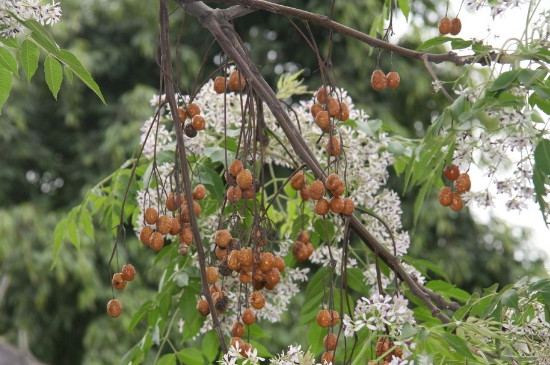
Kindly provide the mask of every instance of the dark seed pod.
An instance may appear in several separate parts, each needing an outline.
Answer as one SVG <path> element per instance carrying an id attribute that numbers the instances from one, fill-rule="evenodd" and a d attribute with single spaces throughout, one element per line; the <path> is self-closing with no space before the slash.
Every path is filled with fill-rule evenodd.
<path id="1" fill-rule="evenodd" d="M 184 126 L 184 131 L 187 137 L 192 138 L 193 138 L 197 135 L 197 131 L 193 126 L 193 125 L 189 123 Z"/>

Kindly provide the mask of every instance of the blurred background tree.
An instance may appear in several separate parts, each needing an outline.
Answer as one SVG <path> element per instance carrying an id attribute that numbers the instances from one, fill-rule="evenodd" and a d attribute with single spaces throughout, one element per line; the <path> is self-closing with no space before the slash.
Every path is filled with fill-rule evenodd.
<path id="1" fill-rule="evenodd" d="M 140 337 L 139 328 L 132 333 L 127 332 L 130 315 L 114 322 L 105 316 L 105 303 L 111 292 L 107 262 L 113 242 L 112 233 L 103 227 L 96 228 L 96 242 L 82 237 L 80 251 L 65 245 L 55 268 L 51 269 L 52 238 L 55 225 L 83 197 L 84 192 L 139 151 L 139 128 L 152 113 L 149 101 L 160 85 L 157 61 L 157 6 L 156 2 L 64 0 L 62 21 L 51 30 L 59 44 L 77 54 L 100 86 L 107 102 L 105 106 L 80 83 L 64 83 L 58 101 L 54 101 L 39 71 L 30 87 L 19 80 L 3 109 L 0 133 L 0 241 L 0 274 L 3 285 L 0 295 L 0 336 L 29 350 L 40 360 L 52 364 L 114 364 Z M 528 232 L 516 230 L 497 220 L 488 226 L 475 223 L 467 209 L 458 214 L 441 209 L 435 198 L 427 203 L 417 228 L 412 226 L 412 206 L 415 196 L 411 195 L 404 197 L 404 225 L 412 234 L 409 255 L 439 263 L 451 281 L 466 290 L 478 290 L 495 282 L 504 285 L 524 275 L 540 275 L 544 272 L 543 259 L 533 247 L 524 245 L 529 241 Z M 359 108 L 391 125 L 393 129 L 411 137 L 421 137 L 426 127 L 446 102 L 440 95 L 431 93 L 431 79 L 420 62 L 382 54 L 380 61 L 385 69 L 398 70 L 404 83 L 391 95 L 370 92 L 369 75 L 377 65 L 377 51 L 311 24 L 311 32 L 323 56 L 327 56 L 329 38 L 333 40 L 331 52 L 331 77 L 337 86 L 347 89 Z M 282 72 L 295 72 L 301 69 L 310 90 L 315 90 L 321 83 L 319 67 L 313 53 L 306 50 L 300 32 L 286 19 L 259 11 L 235 21 L 249 48 L 252 58 L 273 86 Z M 181 92 L 191 93 L 202 66 L 197 85 L 216 72 L 220 61 L 219 48 L 196 20 L 177 11 L 172 14 L 172 39 L 180 41 L 175 54 Z M 136 286 L 120 295 L 127 312 L 132 313 L 155 292 L 158 279 L 151 270 L 153 257 L 142 250 L 129 227 L 126 240 L 133 263 L 141 274 Z M 437 16 L 445 11 L 446 1 L 413 2 L 412 30 L 405 35 L 396 34 L 393 38 L 402 46 L 414 48 L 421 42 L 421 34 L 435 27 Z M 343 23 L 367 32 L 381 9 L 379 0 L 350 0 L 335 2 L 333 17 Z M 327 15 L 330 7 L 325 1 L 311 0 L 302 4 L 305 9 Z M 295 313 L 289 313 L 279 328 L 287 333 Z M 309 34 L 304 24 L 296 23 L 303 34 Z M 400 177 L 393 175 L 391 183 L 397 185 Z M 298 337 L 302 330 L 298 328 L 293 333 Z"/>

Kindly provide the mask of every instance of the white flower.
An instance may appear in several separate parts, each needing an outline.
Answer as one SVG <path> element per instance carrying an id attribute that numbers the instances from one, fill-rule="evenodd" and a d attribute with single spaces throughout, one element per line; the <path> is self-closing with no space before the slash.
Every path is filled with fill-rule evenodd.
<path id="1" fill-rule="evenodd" d="M 8 38 L 14 36 L 22 31 L 25 27 L 16 18 L 20 19 L 24 21 L 33 19 L 44 25 L 52 25 L 59 21 L 61 14 L 61 7 L 59 2 L 52 2 L 51 4 L 41 5 L 39 0 L 4 0 L 0 9 L 0 36 Z"/>

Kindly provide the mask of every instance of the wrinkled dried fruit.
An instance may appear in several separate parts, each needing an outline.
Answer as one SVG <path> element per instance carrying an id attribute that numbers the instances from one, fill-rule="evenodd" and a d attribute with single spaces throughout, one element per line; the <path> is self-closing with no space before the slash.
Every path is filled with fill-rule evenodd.
<path id="1" fill-rule="evenodd" d="M 318 312 L 317 317 L 317 321 L 318 325 L 324 328 L 330 327 L 332 322 L 331 316 L 329 311 L 323 309 Z"/>
<path id="2" fill-rule="evenodd" d="M 107 307 L 107 312 L 110 317 L 115 318 L 119 316 L 122 312 L 122 305 L 120 301 L 116 299 L 112 299 L 108 302 Z"/>
<path id="3" fill-rule="evenodd" d="M 328 96 L 328 93 L 325 87 L 323 86 L 322 86 L 317 90 L 316 97 L 317 101 L 321 104 L 325 104 L 327 100 Z"/>
<path id="4" fill-rule="evenodd" d="M 216 231 L 214 239 L 217 245 L 224 248 L 228 246 L 232 239 L 232 235 L 231 235 L 230 231 L 223 229 L 224 230 L 220 230 Z"/>
<path id="5" fill-rule="evenodd" d="M 316 214 L 321 215 L 326 215 L 328 212 L 330 208 L 330 206 L 329 201 L 324 198 L 318 199 L 315 205 L 315 210 Z"/>
<path id="6" fill-rule="evenodd" d="M 332 352 L 324 352 L 321 357 L 321 364 L 329 364 L 334 363 L 334 358 Z"/>
<path id="7" fill-rule="evenodd" d="M 337 337 L 334 333 L 330 333 L 326 335 L 323 340 L 323 345 L 327 351 L 334 351 L 337 345 Z"/>
<path id="8" fill-rule="evenodd" d="M 234 159 L 229 168 L 229 171 L 232 176 L 237 177 L 238 174 L 242 171 L 244 167 L 242 162 L 240 160 Z"/>
<path id="9" fill-rule="evenodd" d="M 329 97 L 327 101 L 327 110 L 330 117 L 338 117 L 340 113 L 340 105 L 339 101 L 335 98 L 331 97 Z"/>
<path id="10" fill-rule="evenodd" d="M 165 235 L 169 233 L 172 225 L 172 217 L 171 217 L 167 215 L 163 215 L 158 218 L 156 226 L 156 230 L 163 235 Z"/>
<path id="11" fill-rule="evenodd" d="M 309 235 L 307 231 L 300 231 L 297 236 L 297 240 L 300 241 L 304 243 L 308 243 L 310 239 Z"/>
<path id="12" fill-rule="evenodd" d="M 340 121 L 346 121 L 349 119 L 350 113 L 349 109 L 346 103 L 344 102 L 340 102 L 340 110 L 338 115 L 337 118 Z"/>
<path id="13" fill-rule="evenodd" d="M 251 174 L 250 170 L 246 169 L 244 169 L 236 176 L 236 181 L 238 185 L 241 189 L 246 189 L 252 186 L 253 180 L 252 174 Z"/>
<path id="14" fill-rule="evenodd" d="M 450 165 L 445 167 L 443 171 L 445 177 L 448 179 L 453 181 L 457 179 L 460 174 L 459 168 L 456 165 L 452 164 Z"/>
<path id="15" fill-rule="evenodd" d="M 192 119 L 192 121 L 191 123 L 194 129 L 198 131 L 200 130 L 204 130 L 205 128 L 205 120 L 203 116 L 199 115 L 195 115 Z"/>
<path id="16" fill-rule="evenodd" d="M 179 116 L 180 122 L 184 123 L 188 116 L 187 112 L 183 108 L 179 107 L 181 108 L 177 108 L 178 118 Z"/>
<path id="17" fill-rule="evenodd" d="M 323 110 L 318 113 L 315 118 L 315 122 L 319 127 L 322 131 L 326 131 L 329 127 L 330 123 L 329 115 L 328 112 Z"/>
<path id="18" fill-rule="evenodd" d="M 122 273 L 115 273 L 112 278 L 112 285 L 115 289 L 120 290 L 124 289 L 127 283 L 127 282 L 123 277 Z"/>
<path id="19" fill-rule="evenodd" d="M 187 105 L 186 110 L 189 116 L 192 118 L 200 114 L 200 108 L 197 104 L 193 103 L 191 103 Z"/>
<path id="20" fill-rule="evenodd" d="M 382 72 L 379 68 L 372 73 L 371 78 L 371 86 L 374 90 L 379 91 L 384 90 L 387 86 L 387 80 L 386 76 L 383 71 Z"/>
<path id="21" fill-rule="evenodd" d="M 124 264 L 121 271 L 123 279 L 127 281 L 131 281 L 135 278 L 136 272 L 136 271 L 133 265 L 129 264 Z"/>
<path id="22" fill-rule="evenodd" d="M 343 181 L 339 181 L 341 182 L 338 182 L 335 188 L 336 189 L 331 190 L 331 193 L 335 196 L 340 196 L 344 194 L 345 190 L 345 185 Z"/>
<path id="23" fill-rule="evenodd" d="M 316 117 L 318 113 L 324 110 L 322 105 L 318 104 L 313 104 L 310 109 L 311 113 L 314 118 Z"/>
<path id="24" fill-rule="evenodd" d="M 215 78 L 213 87 L 215 92 L 219 94 L 224 93 L 226 89 L 226 78 L 224 77 L 219 76 Z"/>
<path id="25" fill-rule="evenodd" d="M 353 214 L 355 207 L 355 205 L 353 201 L 350 197 L 346 197 L 345 199 L 344 197 L 344 207 L 342 212 L 344 215 L 348 215 L 348 216 Z"/>
<path id="26" fill-rule="evenodd" d="M 205 198 L 206 194 L 206 189 L 204 185 L 203 184 L 199 184 L 194 188 L 193 193 L 193 198 L 197 200 L 201 200 Z"/>
<path id="27" fill-rule="evenodd" d="M 338 174 L 334 173 L 333 173 L 329 175 L 326 180 L 326 184 L 325 184 L 327 189 L 332 191 L 332 190 L 336 189 L 337 185 L 341 180 Z"/>
<path id="28" fill-rule="evenodd" d="M 152 228 L 148 226 L 144 226 L 141 231 L 140 234 L 140 241 L 145 245 L 149 245 L 150 243 L 151 236 L 153 233 L 154 232 Z"/>
<path id="29" fill-rule="evenodd" d="M 255 314 L 253 310 L 249 308 L 248 308 L 244 310 L 242 314 L 242 322 L 247 325 L 250 325 L 254 323 L 255 321 Z"/>
<path id="30" fill-rule="evenodd" d="M 206 277 L 207 281 L 209 284 L 213 284 L 217 281 L 219 277 L 219 273 L 218 268 L 211 266 L 210 266 L 206 268 Z"/>
<path id="31" fill-rule="evenodd" d="M 339 214 L 343 212 L 344 208 L 344 198 L 343 198 L 339 196 L 333 196 L 330 201 L 329 203 L 330 209 L 333 213 Z"/>
<path id="32" fill-rule="evenodd" d="M 460 32 L 462 27 L 461 22 L 459 18 L 453 18 L 451 21 L 450 30 L 450 34 L 454 35 L 458 35 Z"/>
<path id="33" fill-rule="evenodd" d="M 467 173 L 463 173 L 458 176 L 454 183 L 455 189 L 458 194 L 462 194 L 466 192 L 470 191 L 471 185 L 470 177 Z"/>
<path id="34" fill-rule="evenodd" d="M 237 337 L 242 337 L 244 334 L 244 326 L 242 322 L 238 321 L 237 321 L 232 325 L 231 332 L 232 336 Z"/>
<path id="35" fill-rule="evenodd" d="M 259 268 L 263 271 L 267 271 L 271 270 L 274 265 L 274 255 L 270 252 L 262 252 L 260 255 Z"/>
<path id="36" fill-rule="evenodd" d="M 339 155 L 341 151 L 339 138 L 335 136 L 332 136 L 327 142 L 325 148 L 327 153 L 331 156 L 337 156 Z"/>
<path id="37" fill-rule="evenodd" d="M 168 232 L 172 235 L 177 235 L 180 233 L 181 229 L 181 225 L 179 217 L 173 217 L 172 219 L 170 232 Z"/>
<path id="38" fill-rule="evenodd" d="M 184 126 L 184 132 L 188 138 L 193 138 L 197 135 L 197 131 L 193 126 L 192 124 L 188 123 Z"/>
<path id="39" fill-rule="evenodd" d="M 164 240 L 162 234 L 158 232 L 155 232 L 151 235 L 149 245 L 154 251 L 158 251 L 162 248 L 164 244 Z"/>
<path id="40" fill-rule="evenodd" d="M 303 261 L 307 259 L 308 257 L 307 253 L 306 244 L 300 241 L 296 241 L 293 245 L 292 248 L 292 252 L 297 261 Z"/>
<path id="41" fill-rule="evenodd" d="M 291 177 L 290 182 L 291 187 L 295 190 L 299 190 L 304 186 L 305 182 L 305 176 L 304 172 L 300 170 L 295 174 Z"/>
<path id="42" fill-rule="evenodd" d="M 238 203 L 243 196 L 243 194 L 242 189 L 238 186 L 232 186 L 228 187 L 226 195 L 229 202 L 234 203 Z"/>
<path id="43" fill-rule="evenodd" d="M 209 315 L 210 311 L 207 301 L 203 299 L 200 299 L 197 304 L 197 309 L 199 313 L 203 316 Z"/>
<path id="44" fill-rule="evenodd" d="M 439 201 L 442 206 L 450 206 L 453 200 L 453 193 L 450 187 L 444 187 L 442 188 L 441 188 L 438 195 Z"/>
<path id="45" fill-rule="evenodd" d="M 304 185 L 300 190 L 300 196 L 303 201 L 306 201 L 310 199 L 310 192 L 309 187 Z"/>
<path id="46" fill-rule="evenodd" d="M 438 27 L 440 34 L 444 35 L 450 33 L 451 29 L 451 22 L 449 18 L 445 17 L 439 21 Z"/>
<path id="47" fill-rule="evenodd" d="M 265 305 L 265 300 L 264 295 L 257 291 L 255 291 L 250 294 L 250 300 L 249 298 L 250 305 L 256 309 L 262 309 Z"/>
<path id="48" fill-rule="evenodd" d="M 400 82 L 400 77 L 398 73 L 394 71 L 387 73 L 387 84 L 388 88 L 393 88 L 391 89 L 397 88 Z"/>
<path id="49" fill-rule="evenodd" d="M 324 196 L 325 192 L 325 188 L 323 184 L 320 180 L 314 180 L 309 187 L 309 194 L 310 198 L 314 200 L 318 200 L 322 198 Z"/>
<path id="50" fill-rule="evenodd" d="M 279 256 L 275 256 L 274 263 L 274 267 L 280 272 L 281 272 L 285 269 L 286 265 L 284 260 L 283 258 Z"/>
<path id="51" fill-rule="evenodd" d="M 228 87 L 230 91 L 236 92 L 240 92 L 244 90 L 246 86 L 246 81 L 244 77 L 241 73 L 241 72 L 236 70 L 231 73 L 229 77 L 228 83 Z"/>
<path id="52" fill-rule="evenodd" d="M 455 193 L 451 193 L 454 195 L 452 197 L 452 201 L 450 205 L 450 208 L 455 211 L 460 211 L 463 207 L 463 203 L 462 199 L 459 194 Z"/>
<path id="53" fill-rule="evenodd" d="M 158 218 L 158 213 L 156 209 L 151 207 L 147 207 L 145 211 L 145 221 L 147 224 L 151 224 L 151 225 L 156 223 Z"/>

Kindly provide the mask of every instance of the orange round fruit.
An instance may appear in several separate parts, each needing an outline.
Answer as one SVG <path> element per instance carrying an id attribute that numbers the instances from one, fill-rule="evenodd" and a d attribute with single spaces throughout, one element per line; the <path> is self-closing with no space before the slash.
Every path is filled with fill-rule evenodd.
<path id="1" fill-rule="evenodd" d="M 198 131 L 200 130 L 204 130 L 205 128 L 205 120 L 203 116 L 199 115 L 195 115 L 194 117 L 193 115 L 192 122 L 193 128 Z"/>
<path id="2" fill-rule="evenodd" d="M 330 123 L 329 114 L 328 112 L 323 110 L 323 111 L 318 112 L 315 118 L 315 122 L 322 131 L 326 131 L 329 127 Z"/>
<path id="3" fill-rule="evenodd" d="M 297 236 L 297 240 L 300 241 L 304 243 L 308 243 L 310 239 L 309 235 L 307 231 L 300 231 Z"/>
<path id="4" fill-rule="evenodd" d="M 226 194 L 228 201 L 232 203 L 238 203 L 243 196 L 243 194 L 242 189 L 238 186 L 229 186 L 227 190 Z"/>
<path id="5" fill-rule="evenodd" d="M 324 352 L 321 357 L 321 364 L 334 364 L 334 357 L 332 352 L 327 352 Z"/>
<path id="6" fill-rule="evenodd" d="M 206 268 L 206 277 L 207 281 L 209 284 L 213 284 L 217 281 L 219 277 L 219 273 L 218 268 L 211 266 L 210 266 Z"/>
<path id="7" fill-rule="evenodd" d="M 242 314 L 242 322 L 247 325 L 252 325 L 255 321 L 255 314 L 253 310 L 249 308 L 248 308 L 244 310 Z"/>
<path id="8" fill-rule="evenodd" d="M 460 32 L 462 27 L 461 22 L 459 18 L 453 18 L 451 21 L 450 30 L 450 34 L 454 35 L 458 35 Z"/>
<path id="9" fill-rule="evenodd" d="M 330 208 L 330 204 L 329 203 L 325 198 L 318 199 L 315 205 L 315 212 L 319 215 L 326 215 L 328 212 Z"/>
<path id="10" fill-rule="evenodd" d="M 328 96 L 328 93 L 325 87 L 323 86 L 322 86 L 317 90 L 316 95 L 316 97 L 317 101 L 321 104 L 325 104 L 327 100 Z"/>
<path id="11" fill-rule="evenodd" d="M 339 139 L 335 136 L 332 136 L 327 142 L 325 148 L 327 153 L 331 156 L 337 156 L 341 153 L 340 143 Z"/>
<path id="12" fill-rule="evenodd" d="M 244 326 L 242 322 L 238 321 L 237 321 L 232 325 L 231 332 L 232 336 L 237 337 L 242 337 L 244 334 Z"/>
<path id="13" fill-rule="evenodd" d="M 199 313 L 203 316 L 205 316 L 209 314 L 210 312 L 209 306 L 207 301 L 203 299 L 200 299 L 197 303 L 197 309 Z"/>
<path id="14" fill-rule="evenodd" d="M 151 225 L 156 223 L 158 218 L 158 213 L 156 209 L 151 207 L 147 207 L 145 211 L 145 221 L 147 224 L 151 224 Z"/>
<path id="15" fill-rule="evenodd" d="M 253 180 L 252 174 L 251 174 L 250 170 L 246 169 L 244 169 L 236 176 L 236 181 L 238 185 L 241 189 L 246 189 L 252 186 Z"/>
<path id="16" fill-rule="evenodd" d="M 204 185 L 203 184 L 199 184 L 194 188 L 193 193 L 193 198 L 197 200 L 201 200 L 205 198 L 206 194 L 206 189 Z"/>
<path id="17" fill-rule="evenodd" d="M 373 72 L 371 76 L 371 86 L 374 90 L 379 91 L 384 90 L 387 86 L 387 79 L 385 73 L 379 69 L 378 69 L 374 71 Z"/>
<path id="18" fill-rule="evenodd" d="M 324 328 L 330 327 L 332 322 L 331 316 L 329 311 L 323 309 L 318 312 L 317 317 L 317 321 L 318 325 Z"/>
<path id="19" fill-rule="evenodd" d="M 335 189 L 336 189 L 337 185 L 341 180 L 338 174 L 334 173 L 332 173 L 327 177 L 326 182 L 325 184 L 327 189 L 331 191 Z"/>
<path id="20" fill-rule="evenodd" d="M 179 107 L 181 108 L 177 108 L 178 117 L 179 117 L 181 123 L 184 123 L 188 116 L 187 112 L 183 108 Z"/>
<path id="21" fill-rule="evenodd" d="M 342 212 L 344 215 L 348 215 L 348 216 L 353 214 L 355 207 L 355 205 L 353 201 L 350 197 L 346 197 L 345 199 L 344 197 L 344 207 Z"/>
<path id="22" fill-rule="evenodd" d="M 327 110 L 330 117 L 337 117 L 340 113 L 340 105 L 339 101 L 336 98 L 330 97 L 327 100 Z"/>
<path id="23" fill-rule="evenodd" d="M 316 117 L 318 113 L 324 110 L 322 105 L 318 104 L 313 104 L 310 109 L 311 113 L 314 118 Z"/>
<path id="24" fill-rule="evenodd" d="M 345 121 L 349 119 L 350 113 L 349 108 L 345 102 L 340 102 L 340 110 L 338 115 L 337 118 L 340 121 Z"/>
<path id="25" fill-rule="evenodd" d="M 320 180 L 314 180 L 309 187 L 309 197 L 314 200 L 318 200 L 320 199 L 324 196 L 325 192 L 325 188 L 323 184 Z"/>
<path id="26" fill-rule="evenodd" d="M 400 82 L 400 77 L 398 73 L 394 71 L 391 71 L 386 75 L 387 79 L 387 84 L 388 88 L 393 88 L 391 89 L 397 88 Z"/>
<path id="27" fill-rule="evenodd" d="M 440 34 L 445 35 L 451 32 L 451 22 L 449 18 L 445 17 L 444 17 L 439 21 L 438 26 L 438 27 Z"/>
<path id="28" fill-rule="evenodd" d="M 149 245 L 154 251 L 158 251 L 162 248 L 164 244 L 164 240 L 162 234 L 158 232 L 154 232 L 150 237 L 150 240 Z"/>
<path id="29" fill-rule="evenodd" d="M 193 103 L 189 103 L 186 108 L 186 110 L 189 116 L 192 118 L 195 116 L 200 114 L 200 108 L 197 104 Z"/>
<path id="30" fill-rule="evenodd" d="M 448 179 L 453 181 L 457 179 L 460 174 L 460 172 L 458 166 L 457 166 L 453 164 L 450 165 L 445 167 L 443 171 L 445 177 Z"/>
<path id="31" fill-rule="evenodd" d="M 286 265 L 286 264 L 283 258 L 279 256 L 275 256 L 274 263 L 274 267 L 280 272 L 281 272 L 285 269 Z"/>
<path id="32" fill-rule="evenodd" d="M 215 92 L 219 94 L 224 93 L 226 89 L 226 78 L 224 77 L 219 76 L 215 78 L 213 87 Z"/>
<path id="33" fill-rule="evenodd" d="M 305 176 L 304 172 L 301 170 L 297 172 L 291 177 L 290 182 L 291 187 L 295 190 L 299 190 L 304 186 L 305 182 Z"/>
<path id="34" fill-rule="evenodd" d="M 270 252 L 262 252 L 260 255 L 259 268 L 263 271 L 270 271 L 274 264 L 274 255 Z"/>
<path id="35" fill-rule="evenodd" d="M 330 333 L 326 335 L 323 340 L 323 345 L 327 351 L 334 351 L 337 345 L 337 337 L 334 333 Z"/>
<path id="36" fill-rule="evenodd" d="M 224 248 L 228 247 L 232 239 L 232 236 L 229 230 L 223 229 L 221 230 L 216 231 L 214 239 L 217 245 Z"/>
<path id="37" fill-rule="evenodd" d="M 265 305 L 265 299 L 263 295 L 259 291 L 255 291 L 251 293 L 249 301 L 251 306 L 258 310 L 263 308 Z"/>
<path id="38" fill-rule="evenodd" d="M 462 199 L 459 194 L 455 193 L 452 193 L 452 201 L 450 205 L 450 208 L 455 211 L 460 211 L 463 207 L 463 203 Z"/>
<path id="39" fill-rule="evenodd" d="M 234 92 L 240 92 L 244 90 L 246 86 L 246 81 L 244 77 L 240 71 L 236 70 L 230 74 L 228 82 L 228 89 Z"/>
<path id="40" fill-rule="evenodd" d="M 127 283 L 127 282 L 123 277 L 122 273 L 115 273 L 112 278 L 112 285 L 115 289 L 120 290 L 124 289 Z"/>
<path id="41" fill-rule="evenodd" d="M 171 217 L 167 215 L 163 215 L 158 218 L 156 226 L 156 230 L 163 235 L 165 235 L 169 233 L 171 228 L 172 222 L 172 217 Z"/>
<path id="42" fill-rule="evenodd" d="M 457 178 L 454 183 L 455 189 L 458 194 L 462 194 L 471 190 L 471 182 L 468 173 L 461 173 Z"/>
<path id="43" fill-rule="evenodd" d="M 129 264 L 124 264 L 121 271 L 123 279 L 127 281 L 131 281 L 135 278 L 136 272 L 136 271 L 133 265 Z"/>
<path id="44" fill-rule="evenodd" d="M 144 226 L 141 231 L 140 234 L 140 241 L 145 245 L 149 245 L 151 236 L 153 233 L 154 232 L 152 228 L 148 226 Z"/>
<path id="45" fill-rule="evenodd" d="M 116 299 L 111 299 L 107 304 L 107 312 L 110 317 L 115 318 L 119 316 L 122 312 L 122 305 L 120 301 Z"/>
<path id="46" fill-rule="evenodd" d="M 339 214 L 343 212 L 344 208 L 344 198 L 343 198 L 339 196 L 333 196 L 330 201 L 329 203 L 330 209 L 333 213 Z"/>
<path id="47" fill-rule="evenodd" d="M 438 196 L 439 201 L 441 205 L 446 207 L 451 205 L 453 200 L 453 193 L 450 187 L 444 187 L 440 189 Z"/>

